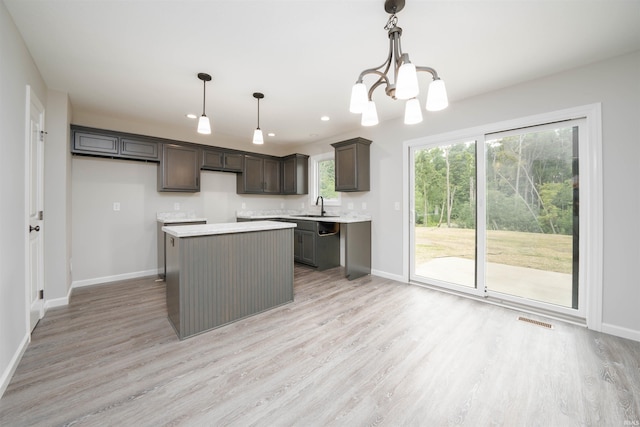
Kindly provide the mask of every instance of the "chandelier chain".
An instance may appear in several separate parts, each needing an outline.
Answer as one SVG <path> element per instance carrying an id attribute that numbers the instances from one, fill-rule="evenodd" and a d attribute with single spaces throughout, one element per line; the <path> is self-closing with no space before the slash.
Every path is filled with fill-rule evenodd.
<path id="1" fill-rule="evenodd" d="M 388 31 L 389 30 L 397 27 L 398 18 L 397 17 L 395 14 L 392 14 L 386 24 L 384 28 L 384 29 Z"/>

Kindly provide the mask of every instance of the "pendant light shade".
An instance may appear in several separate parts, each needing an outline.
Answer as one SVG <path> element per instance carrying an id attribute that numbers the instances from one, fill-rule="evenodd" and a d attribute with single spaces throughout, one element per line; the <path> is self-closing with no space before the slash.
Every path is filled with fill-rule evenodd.
<path id="1" fill-rule="evenodd" d="M 417 98 L 413 98 L 406 101 L 405 109 L 404 124 L 416 124 L 422 122 L 423 118 L 420 103 Z"/>
<path id="2" fill-rule="evenodd" d="M 254 130 L 253 139 L 252 141 L 254 145 L 255 144 L 260 145 L 264 143 L 263 133 L 262 132 L 260 128 Z"/>
<path id="3" fill-rule="evenodd" d="M 197 78 L 203 81 L 203 111 L 201 116 L 198 122 L 197 132 L 201 134 L 207 134 L 205 135 L 211 134 L 211 128 L 209 119 L 206 115 L 205 111 L 206 99 L 206 82 L 212 80 L 212 78 L 209 74 L 203 73 L 199 73 Z"/>
<path id="4" fill-rule="evenodd" d="M 205 115 L 201 115 L 198 122 L 197 132 L 201 134 L 211 134 L 211 128 L 209 118 Z"/>
<path id="5" fill-rule="evenodd" d="M 260 99 L 264 99 L 264 94 L 257 92 L 253 93 L 253 97 L 257 100 L 257 127 L 254 131 L 252 143 L 255 144 L 260 145 L 264 143 L 263 133 L 260 128 L 260 109 L 259 105 L 260 103 Z"/>
<path id="6" fill-rule="evenodd" d="M 426 104 L 426 109 L 429 111 L 439 111 L 447 108 L 448 104 L 448 99 L 444 82 L 440 79 L 435 79 L 430 83 L 429 87 Z"/>

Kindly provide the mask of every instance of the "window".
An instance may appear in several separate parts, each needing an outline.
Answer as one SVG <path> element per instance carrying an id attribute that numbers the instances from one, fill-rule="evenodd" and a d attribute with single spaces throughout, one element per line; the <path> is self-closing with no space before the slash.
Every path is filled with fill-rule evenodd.
<path id="1" fill-rule="evenodd" d="M 318 196 L 322 196 L 324 200 L 324 205 L 335 206 L 340 206 L 340 193 L 335 190 L 335 166 L 334 153 L 331 152 L 311 157 L 310 161 L 311 165 L 311 194 L 312 199 L 311 203 L 314 203 Z"/>

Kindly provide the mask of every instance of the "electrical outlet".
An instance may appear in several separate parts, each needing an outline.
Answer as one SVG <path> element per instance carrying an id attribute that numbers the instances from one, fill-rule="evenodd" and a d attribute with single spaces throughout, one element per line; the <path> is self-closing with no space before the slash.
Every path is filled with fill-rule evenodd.
<path id="1" fill-rule="evenodd" d="M 367 209 L 367 205 L 366 202 L 362 202 L 362 210 L 366 210 Z"/>
<path id="2" fill-rule="evenodd" d="M 114 202 L 113 205 L 113 211 L 120 211 L 121 207 L 119 202 Z"/>
<path id="3" fill-rule="evenodd" d="M 241 209 L 244 209 L 242 210 L 246 209 L 246 203 L 242 203 L 241 205 Z"/>
<path id="4" fill-rule="evenodd" d="M 301 209 L 304 209 L 305 208 L 305 204 L 303 201 L 301 204 Z"/>
<path id="5" fill-rule="evenodd" d="M 174 203 L 174 209 L 175 211 L 179 211 L 180 209 L 180 203 L 176 203 L 178 202 Z"/>
<path id="6" fill-rule="evenodd" d="M 280 208 L 283 209 L 284 209 L 285 205 L 282 201 L 280 204 Z"/>
<path id="7" fill-rule="evenodd" d="M 394 205 L 394 209 L 397 211 L 401 210 L 400 209 L 400 202 L 395 202 Z"/>
<path id="8" fill-rule="evenodd" d="M 348 202 L 348 208 L 349 210 L 353 210 L 354 209 L 354 205 L 351 201 L 349 204 Z"/>

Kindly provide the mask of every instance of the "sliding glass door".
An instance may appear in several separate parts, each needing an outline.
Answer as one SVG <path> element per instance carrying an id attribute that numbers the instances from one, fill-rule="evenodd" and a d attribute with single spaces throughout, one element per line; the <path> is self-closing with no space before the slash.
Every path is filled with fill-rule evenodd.
<path id="1" fill-rule="evenodd" d="M 445 140 L 414 146 L 410 149 L 410 189 L 412 220 L 410 227 L 411 260 L 410 265 L 410 280 L 479 296 L 517 303 L 572 315 L 581 308 L 582 294 L 579 267 L 580 254 L 579 159 L 582 120 L 573 120 L 498 133 L 484 134 L 458 140 Z"/>

